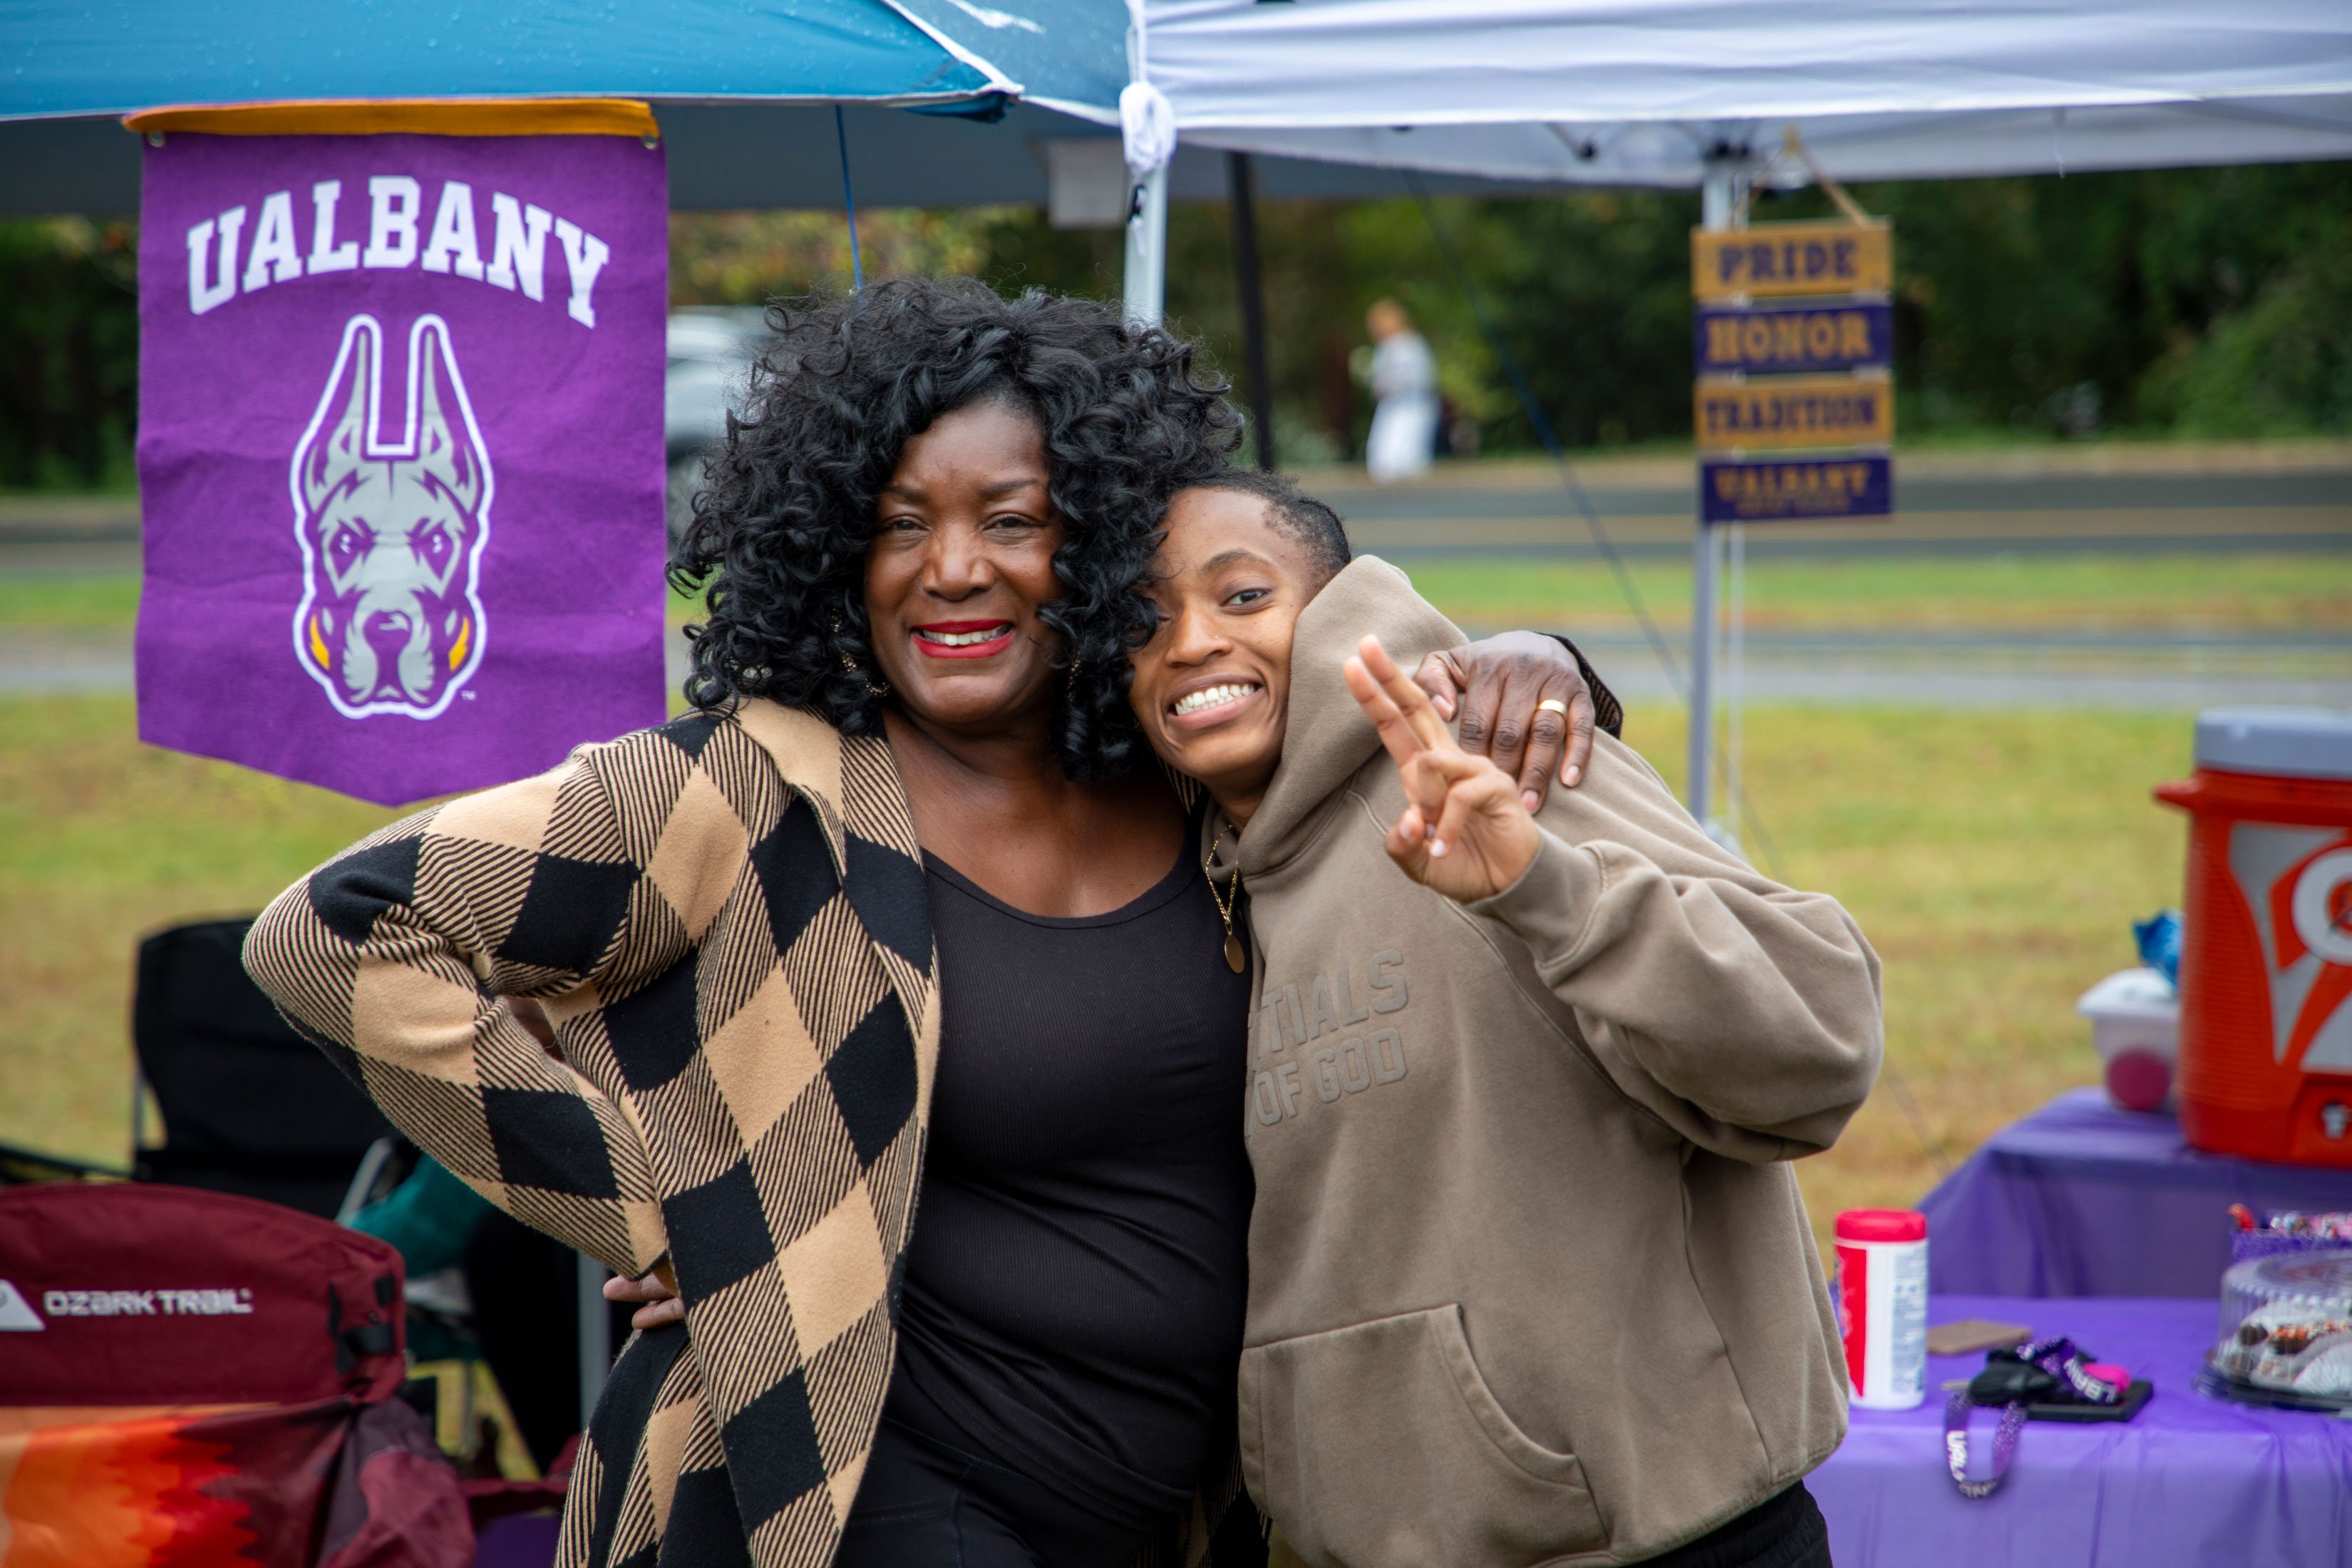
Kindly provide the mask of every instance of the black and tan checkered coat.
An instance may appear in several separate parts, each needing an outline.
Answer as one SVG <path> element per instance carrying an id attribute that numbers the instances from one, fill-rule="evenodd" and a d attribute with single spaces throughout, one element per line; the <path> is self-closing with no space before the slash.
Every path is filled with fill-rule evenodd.
<path id="1" fill-rule="evenodd" d="M 635 1336 L 616 1366 L 577 1460 L 558 1563 L 823 1568 L 831 1562 L 875 1434 L 893 1360 L 896 1288 L 913 1216 L 940 1012 L 924 876 L 908 811 L 885 742 L 843 736 L 816 716 L 755 700 L 730 716 L 698 715 L 582 751 L 550 773 L 429 808 L 363 841 L 280 896 L 255 924 L 245 955 L 253 976 L 418 1144 L 502 1209 L 632 1278 L 671 1258 L 688 1326 Z M 1227 1463 L 1171 1541 L 1149 1558 L 1195 1563 L 1238 1482 Z M 500 996 L 537 997 L 555 1024 L 559 1061 L 514 1022 Z"/>

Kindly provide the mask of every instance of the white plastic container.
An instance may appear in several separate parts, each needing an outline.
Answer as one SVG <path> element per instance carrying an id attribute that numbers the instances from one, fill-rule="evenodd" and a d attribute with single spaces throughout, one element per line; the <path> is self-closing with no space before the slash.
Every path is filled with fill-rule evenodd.
<path id="1" fill-rule="evenodd" d="M 2171 1109 L 2178 1073 L 2179 1008 L 2175 987 L 2157 970 L 2141 967 L 2116 972 L 2096 984 L 2078 1000 L 2076 1011 L 2092 1023 L 2095 1047 L 2103 1065 L 2103 1077 L 2110 1099 L 2121 1108 L 2142 1112 Z"/>
<path id="2" fill-rule="evenodd" d="M 1927 1268 L 1927 1223 L 1924 1215 L 1909 1210 L 1848 1210 L 1836 1216 L 1837 1303 L 1853 1407 L 1908 1410 L 1925 1399 Z"/>

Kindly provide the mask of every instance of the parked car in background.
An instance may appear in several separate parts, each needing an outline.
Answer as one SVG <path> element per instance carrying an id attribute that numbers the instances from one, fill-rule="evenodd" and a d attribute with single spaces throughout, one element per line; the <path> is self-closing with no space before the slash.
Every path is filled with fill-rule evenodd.
<path id="1" fill-rule="evenodd" d="M 673 310 L 667 321 L 665 433 L 667 472 L 666 511 L 670 538 L 675 541 L 691 518 L 692 499 L 701 487 L 703 461 L 709 448 L 725 436 L 727 413 L 737 405 L 745 390 L 750 364 L 768 337 L 763 312 L 759 307 L 688 307 Z"/>

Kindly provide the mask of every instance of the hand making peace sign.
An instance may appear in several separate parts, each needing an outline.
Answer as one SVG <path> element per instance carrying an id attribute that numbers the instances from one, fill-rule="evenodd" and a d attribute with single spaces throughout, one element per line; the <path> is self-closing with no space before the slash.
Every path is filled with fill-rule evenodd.
<path id="1" fill-rule="evenodd" d="M 1469 755 L 1455 743 L 1423 689 L 1401 670 L 1374 637 L 1367 636 L 1342 668 L 1345 680 L 1398 766 L 1409 805 L 1385 835 L 1388 853 L 1410 877 L 1459 901 L 1470 902 L 1509 889 L 1531 863 L 1540 845 L 1539 832 L 1513 779 L 1487 758 Z"/>

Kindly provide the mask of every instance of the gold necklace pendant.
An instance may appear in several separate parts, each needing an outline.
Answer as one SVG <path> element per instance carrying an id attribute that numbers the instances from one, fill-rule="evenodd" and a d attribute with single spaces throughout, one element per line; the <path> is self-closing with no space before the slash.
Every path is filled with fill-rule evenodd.
<path id="1" fill-rule="evenodd" d="M 1223 953 L 1231 970 L 1238 974 L 1245 969 L 1245 952 L 1233 927 L 1233 910 L 1237 900 L 1241 876 L 1238 867 L 1234 869 L 1229 889 L 1220 893 L 1211 869 L 1217 847 L 1222 845 L 1225 832 L 1231 830 L 1229 826 L 1220 833 L 1202 866 L 1224 927 Z"/>

